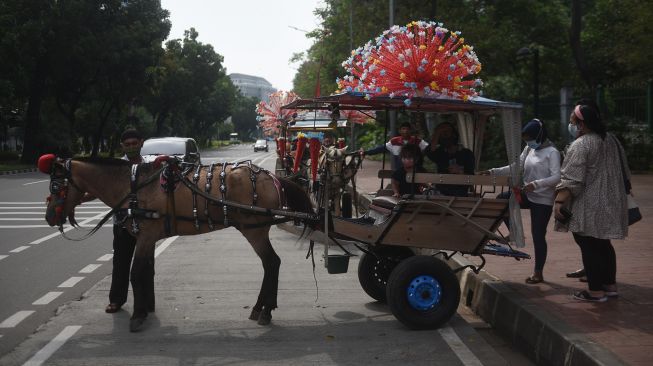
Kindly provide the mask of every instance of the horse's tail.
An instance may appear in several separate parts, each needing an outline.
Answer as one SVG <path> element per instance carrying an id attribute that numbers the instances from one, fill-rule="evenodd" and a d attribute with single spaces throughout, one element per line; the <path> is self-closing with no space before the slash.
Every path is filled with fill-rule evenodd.
<path id="1" fill-rule="evenodd" d="M 310 199 L 307 193 L 296 183 L 284 177 L 278 177 L 284 192 L 286 203 L 291 210 L 306 213 L 314 213 L 313 207 Z M 305 228 L 313 228 L 316 223 L 305 220 Z"/>

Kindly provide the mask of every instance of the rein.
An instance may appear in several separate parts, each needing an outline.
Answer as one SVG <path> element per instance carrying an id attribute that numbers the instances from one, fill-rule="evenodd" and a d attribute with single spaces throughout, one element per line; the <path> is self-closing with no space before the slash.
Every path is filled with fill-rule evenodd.
<path id="1" fill-rule="evenodd" d="M 66 235 L 63 228 L 63 223 L 59 226 L 59 230 L 63 237 L 72 241 L 82 241 L 96 233 L 109 219 L 113 215 L 122 210 L 127 210 L 128 215 L 142 211 L 141 209 L 133 208 L 124 209 L 121 206 L 131 198 L 137 191 L 146 186 L 159 177 L 160 173 L 163 171 L 164 167 L 161 167 L 145 180 L 133 188 L 133 192 L 128 193 L 124 198 L 120 200 L 118 204 L 113 207 L 98 223 L 98 224 L 83 236 L 79 238 L 71 238 Z M 68 163 L 66 169 L 70 177 L 68 179 L 72 184 L 72 175 L 69 169 L 70 167 Z M 147 218 L 147 213 L 151 213 L 151 218 L 155 218 L 159 214 L 147 211 L 145 215 Z M 73 186 L 81 192 L 83 191 L 73 184 Z"/>

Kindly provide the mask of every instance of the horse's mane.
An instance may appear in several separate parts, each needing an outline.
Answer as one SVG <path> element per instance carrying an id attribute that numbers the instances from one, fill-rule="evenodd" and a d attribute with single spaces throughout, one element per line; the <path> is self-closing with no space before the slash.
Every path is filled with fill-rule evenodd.
<path id="1" fill-rule="evenodd" d="M 131 164 L 129 161 L 122 159 L 108 157 L 79 157 L 72 160 L 76 161 L 105 166 L 130 166 Z"/>

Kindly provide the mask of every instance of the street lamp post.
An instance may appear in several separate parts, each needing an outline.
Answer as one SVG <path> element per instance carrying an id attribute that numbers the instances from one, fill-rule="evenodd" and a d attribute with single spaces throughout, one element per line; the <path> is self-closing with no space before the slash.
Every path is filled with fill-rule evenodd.
<path id="1" fill-rule="evenodd" d="M 521 58 L 527 56 L 533 56 L 533 109 L 534 117 L 539 117 L 539 50 L 535 47 L 532 48 L 528 47 L 523 47 L 517 51 L 517 57 Z"/>

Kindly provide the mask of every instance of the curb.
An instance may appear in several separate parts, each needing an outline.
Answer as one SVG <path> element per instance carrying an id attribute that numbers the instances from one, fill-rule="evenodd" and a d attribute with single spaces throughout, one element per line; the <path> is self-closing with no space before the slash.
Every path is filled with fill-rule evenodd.
<path id="1" fill-rule="evenodd" d="M 458 273 L 461 290 L 461 297 L 472 310 L 501 334 L 510 340 L 511 344 L 539 365 L 587 366 L 592 365 L 627 365 L 614 354 L 552 314 L 531 303 L 522 296 L 512 290 L 508 284 L 484 271 L 476 274 L 468 268 Z M 458 254 L 446 263 L 453 269 L 473 263 Z"/>
<path id="2" fill-rule="evenodd" d="M 6 171 L 0 171 L 0 175 L 10 175 L 22 173 L 36 172 L 37 170 L 37 168 L 30 168 L 26 169 L 22 169 Z"/>

